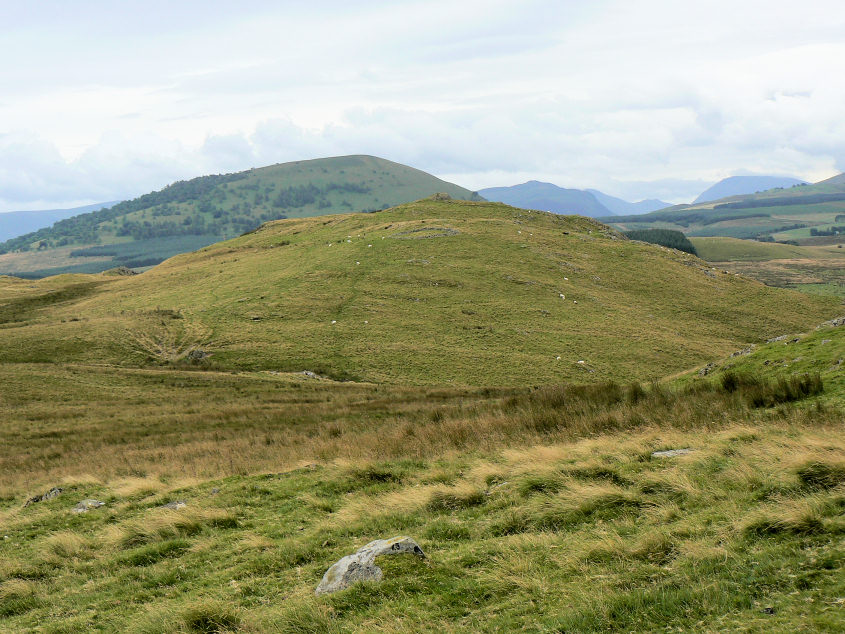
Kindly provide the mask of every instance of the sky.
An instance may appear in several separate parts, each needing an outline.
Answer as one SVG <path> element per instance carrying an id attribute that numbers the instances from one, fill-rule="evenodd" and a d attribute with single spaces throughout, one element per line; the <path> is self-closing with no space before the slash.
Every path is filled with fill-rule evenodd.
<path id="1" fill-rule="evenodd" d="M 650 198 L 686 203 L 720 178 L 744 174 L 788 175 L 815 182 L 845 170 L 845 3 L 839 1 L 709 0 L 705 2 L 577 0 L 274 1 L 50 1 L 0 0 L 0 211 L 65 207 L 135 197 L 180 179 L 289 161 L 349 154 L 371 154 L 416 167 L 474 190 L 541 179 L 564 187 L 593 188 L 631 200 Z"/>

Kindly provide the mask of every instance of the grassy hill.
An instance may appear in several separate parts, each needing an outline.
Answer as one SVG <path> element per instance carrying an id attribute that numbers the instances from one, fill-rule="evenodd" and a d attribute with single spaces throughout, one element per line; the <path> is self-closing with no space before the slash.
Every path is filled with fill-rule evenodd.
<path id="1" fill-rule="evenodd" d="M 716 270 L 692 256 L 659 246 L 633 242 L 591 219 L 520 210 L 500 204 L 428 199 L 377 213 L 294 219 L 269 223 L 253 233 L 176 257 L 137 277 L 63 276 L 34 283 L 7 277 L 0 287 L 0 362 L 88 362 L 136 365 L 184 362 L 194 348 L 211 355 L 204 361 L 222 369 L 312 371 L 332 377 L 405 384 L 504 385 L 548 384 L 565 380 L 585 381 L 655 379 L 786 330 L 800 330 L 835 314 L 839 303 L 835 298 L 809 298 Z"/>
<path id="2" fill-rule="evenodd" d="M 64 273 L 95 273 L 117 266 L 144 267 L 156 264 L 173 255 L 193 250 L 254 229 L 263 222 L 283 218 L 297 218 L 351 212 L 375 211 L 442 192 L 459 199 L 479 199 L 477 194 L 416 169 L 372 156 L 346 156 L 281 164 L 232 174 L 207 176 L 175 183 L 161 190 L 116 205 L 107 210 L 85 214 L 61 221 L 53 226 L 0 243 L 0 273 L 34 277 Z"/>

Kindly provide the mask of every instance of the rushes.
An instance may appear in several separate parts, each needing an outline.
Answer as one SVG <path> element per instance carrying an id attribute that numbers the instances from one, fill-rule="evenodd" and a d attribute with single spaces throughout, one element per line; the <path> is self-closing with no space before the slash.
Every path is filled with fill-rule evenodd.
<path id="1" fill-rule="evenodd" d="M 310 460 L 372 462 L 375 466 L 350 471 L 347 489 L 398 486 L 404 474 L 394 463 L 387 472 L 377 465 L 382 461 L 424 460 L 458 451 L 489 451 L 641 429 L 715 430 L 727 423 L 754 425 L 767 413 L 758 403 L 777 403 L 786 409 L 772 414 L 785 423 L 820 425 L 837 423 L 839 414 L 831 407 L 813 412 L 780 401 L 815 394 L 820 384 L 813 376 L 768 383 L 741 377 L 680 388 L 607 384 L 588 386 L 566 385 L 527 390 L 418 389 L 308 381 L 297 376 L 239 375 L 181 370 L 131 370 L 107 368 L 48 368 L 22 365 L 0 379 L 14 385 L 48 385 L 50 390 L 21 387 L 20 404 L 0 409 L 6 424 L 5 451 L 0 457 L 3 498 L 72 477 L 84 482 L 124 478 L 122 493 L 134 490 L 139 498 L 154 492 L 175 479 L 204 478 L 292 468 Z M 72 413 L 74 418 L 72 435 L 66 420 Z"/>
<path id="2" fill-rule="evenodd" d="M 145 361 L 163 364 L 196 363 L 205 359 L 204 347 L 206 350 L 210 344 L 210 330 L 194 322 L 190 322 L 177 312 L 156 310 L 140 316 L 132 329 L 126 331 L 125 340 L 130 351 L 143 357 Z"/>

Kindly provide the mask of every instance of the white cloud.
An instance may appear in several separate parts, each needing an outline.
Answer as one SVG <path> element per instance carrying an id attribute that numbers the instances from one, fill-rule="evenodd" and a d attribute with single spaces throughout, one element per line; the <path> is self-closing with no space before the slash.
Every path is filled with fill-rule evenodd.
<path id="1" fill-rule="evenodd" d="M 5 86 L 0 101 L 0 210 L 133 196 L 181 178 L 284 161 L 350 153 L 368 153 L 407 163 L 475 189 L 536 178 L 571 187 L 595 187 L 620 196 L 690 199 L 711 181 L 738 172 L 792 174 L 813 181 L 845 169 L 844 83 L 838 80 L 845 70 L 845 8 L 839 2 L 726 1 L 691 4 L 673 2 L 437 1 L 298 4 L 254 1 L 242 7 L 220 2 L 75 3 L 21 4 L 10 7 L 0 33 L 0 64 Z"/>

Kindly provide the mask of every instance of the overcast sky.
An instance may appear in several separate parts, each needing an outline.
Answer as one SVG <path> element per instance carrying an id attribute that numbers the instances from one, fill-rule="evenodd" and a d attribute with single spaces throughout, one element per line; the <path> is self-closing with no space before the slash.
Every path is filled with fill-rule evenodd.
<path id="1" fill-rule="evenodd" d="M 687 202 L 720 177 L 750 173 L 792 175 L 814 182 L 845 170 L 845 1 L 709 0 L 695 3 L 651 1 L 485 0 L 258 2 L 145 0 L 141 2 L 0 0 L 0 210 L 50 208 L 138 196 L 178 179 L 294 160 L 364 152 L 408 164 L 473 189 L 542 179 L 567 187 L 592 187 L 632 200 L 651 197 Z"/>

